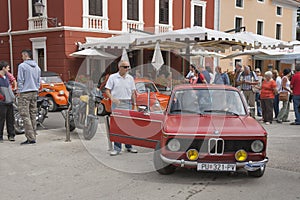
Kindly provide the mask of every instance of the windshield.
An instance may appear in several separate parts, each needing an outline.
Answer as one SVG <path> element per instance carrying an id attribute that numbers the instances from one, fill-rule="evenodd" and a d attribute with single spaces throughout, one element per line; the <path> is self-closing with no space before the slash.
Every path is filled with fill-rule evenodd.
<path id="1" fill-rule="evenodd" d="M 136 89 L 138 93 L 143 93 L 147 92 L 147 88 L 148 90 L 149 88 L 150 92 L 157 92 L 157 90 L 154 84 L 150 82 L 140 82 L 136 83 Z"/>
<path id="2" fill-rule="evenodd" d="M 61 76 L 51 76 L 47 77 L 41 77 L 41 82 L 43 83 L 47 83 L 45 84 L 50 83 L 59 83 L 63 82 L 61 78 L 59 77 Z"/>
<path id="3" fill-rule="evenodd" d="M 175 92 L 172 96 L 170 112 L 172 114 L 183 114 L 187 113 L 202 114 L 216 114 L 237 115 L 235 116 L 241 115 L 245 115 L 246 113 L 240 94 L 236 91 L 232 90 L 214 89 L 189 89 L 187 90 L 179 90 Z"/>

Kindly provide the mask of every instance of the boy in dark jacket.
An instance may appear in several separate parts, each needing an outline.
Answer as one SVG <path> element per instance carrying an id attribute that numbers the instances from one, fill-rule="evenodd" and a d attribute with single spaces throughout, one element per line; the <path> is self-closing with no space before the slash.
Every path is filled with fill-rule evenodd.
<path id="1" fill-rule="evenodd" d="M 9 80 L 6 74 L 9 70 L 9 66 L 7 62 L 3 61 L 0 61 L 0 111 L 1 109 L 0 116 L 0 142 L 4 141 L 3 140 L 3 136 L 4 124 L 6 120 L 6 124 L 8 135 L 8 140 L 11 141 L 15 141 L 14 136 L 15 138 L 14 121 L 13 106 L 14 98 L 15 98 L 12 90 L 10 86 Z"/>

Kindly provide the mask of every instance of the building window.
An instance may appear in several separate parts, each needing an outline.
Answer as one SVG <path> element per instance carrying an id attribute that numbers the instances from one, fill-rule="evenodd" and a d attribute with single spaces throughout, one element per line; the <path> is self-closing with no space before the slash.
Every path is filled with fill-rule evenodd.
<path id="1" fill-rule="evenodd" d="M 202 22 L 203 20 L 203 7 L 201 6 L 196 6 L 198 5 L 194 6 L 194 26 L 201 26 L 202 28 L 203 24 Z"/>
<path id="2" fill-rule="evenodd" d="M 108 30 L 108 0 L 82 0 L 83 6 L 83 17 L 82 15 L 83 21 L 83 28 L 91 29 L 104 30 Z"/>
<path id="3" fill-rule="evenodd" d="M 282 25 L 280 24 L 276 24 L 276 39 L 280 40 L 281 38 L 281 33 Z"/>
<path id="4" fill-rule="evenodd" d="M 276 15 L 278 16 L 282 16 L 282 7 L 278 6 L 276 8 Z"/>
<path id="5" fill-rule="evenodd" d="M 242 18 L 240 17 L 236 17 L 235 20 L 235 28 L 236 32 L 240 32 L 242 25 Z"/>
<path id="6" fill-rule="evenodd" d="M 263 64 L 264 66 L 263 60 L 255 60 L 255 68 L 259 68 L 262 73 L 263 71 Z"/>
<path id="7" fill-rule="evenodd" d="M 102 0 L 89 0 L 89 15 L 99 16 L 103 16 L 103 4 Z"/>
<path id="8" fill-rule="evenodd" d="M 236 7 L 242 8 L 243 6 L 243 0 L 236 0 Z"/>
<path id="9" fill-rule="evenodd" d="M 259 35 L 263 35 L 263 22 L 261 21 L 257 21 L 257 34 Z"/>
<path id="10" fill-rule="evenodd" d="M 160 0 L 159 3 L 159 23 L 162 24 L 169 24 L 169 0 Z"/>
<path id="11" fill-rule="evenodd" d="M 128 0 L 127 5 L 127 19 L 130 20 L 134 20 L 139 21 L 139 0 Z"/>
<path id="12" fill-rule="evenodd" d="M 32 17 L 36 17 L 40 15 L 36 13 L 35 10 L 35 6 L 34 6 L 36 2 L 40 1 L 38 0 L 32 0 Z M 44 4 L 43 0 L 41 0 L 41 4 L 42 2 Z"/>

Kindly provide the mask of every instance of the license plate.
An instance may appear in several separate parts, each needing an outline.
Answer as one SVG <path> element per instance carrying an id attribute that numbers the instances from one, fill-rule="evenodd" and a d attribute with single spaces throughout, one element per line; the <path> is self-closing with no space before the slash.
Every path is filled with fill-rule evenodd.
<path id="1" fill-rule="evenodd" d="M 232 164 L 216 163 L 198 163 L 197 168 L 198 171 L 236 171 L 236 164 Z"/>

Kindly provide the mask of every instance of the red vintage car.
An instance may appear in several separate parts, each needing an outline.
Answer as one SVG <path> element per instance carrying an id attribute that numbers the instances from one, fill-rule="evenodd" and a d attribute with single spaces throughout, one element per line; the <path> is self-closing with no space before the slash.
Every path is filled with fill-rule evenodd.
<path id="1" fill-rule="evenodd" d="M 234 172 L 242 170 L 247 171 L 249 176 L 259 177 L 263 176 L 268 160 L 266 155 L 267 141 L 267 132 L 257 121 L 250 116 L 248 107 L 241 92 L 233 87 L 221 85 L 204 85 L 184 85 L 176 86 L 173 90 L 166 111 L 160 112 L 156 110 L 153 111 L 145 106 L 137 111 L 116 109 L 111 115 L 110 128 L 110 140 L 155 149 L 154 156 L 154 165 L 157 171 L 162 174 L 169 174 L 174 173 L 177 167 L 195 168 L 199 171 L 217 171 Z"/>
<path id="2" fill-rule="evenodd" d="M 163 111 L 167 106 L 170 97 L 171 96 L 160 93 L 155 84 L 151 81 L 147 79 L 134 79 L 137 93 L 137 97 L 136 101 L 137 105 L 145 105 L 147 102 L 148 93 L 148 89 L 150 93 L 150 105 L 152 106 L 156 106 L 154 105 L 160 106 Z M 111 113 L 111 101 L 106 95 L 104 91 L 104 83 L 102 87 L 103 88 L 100 88 L 103 92 L 104 99 L 101 101 L 101 105 L 98 106 L 98 115 L 104 115 L 108 113 Z"/>

